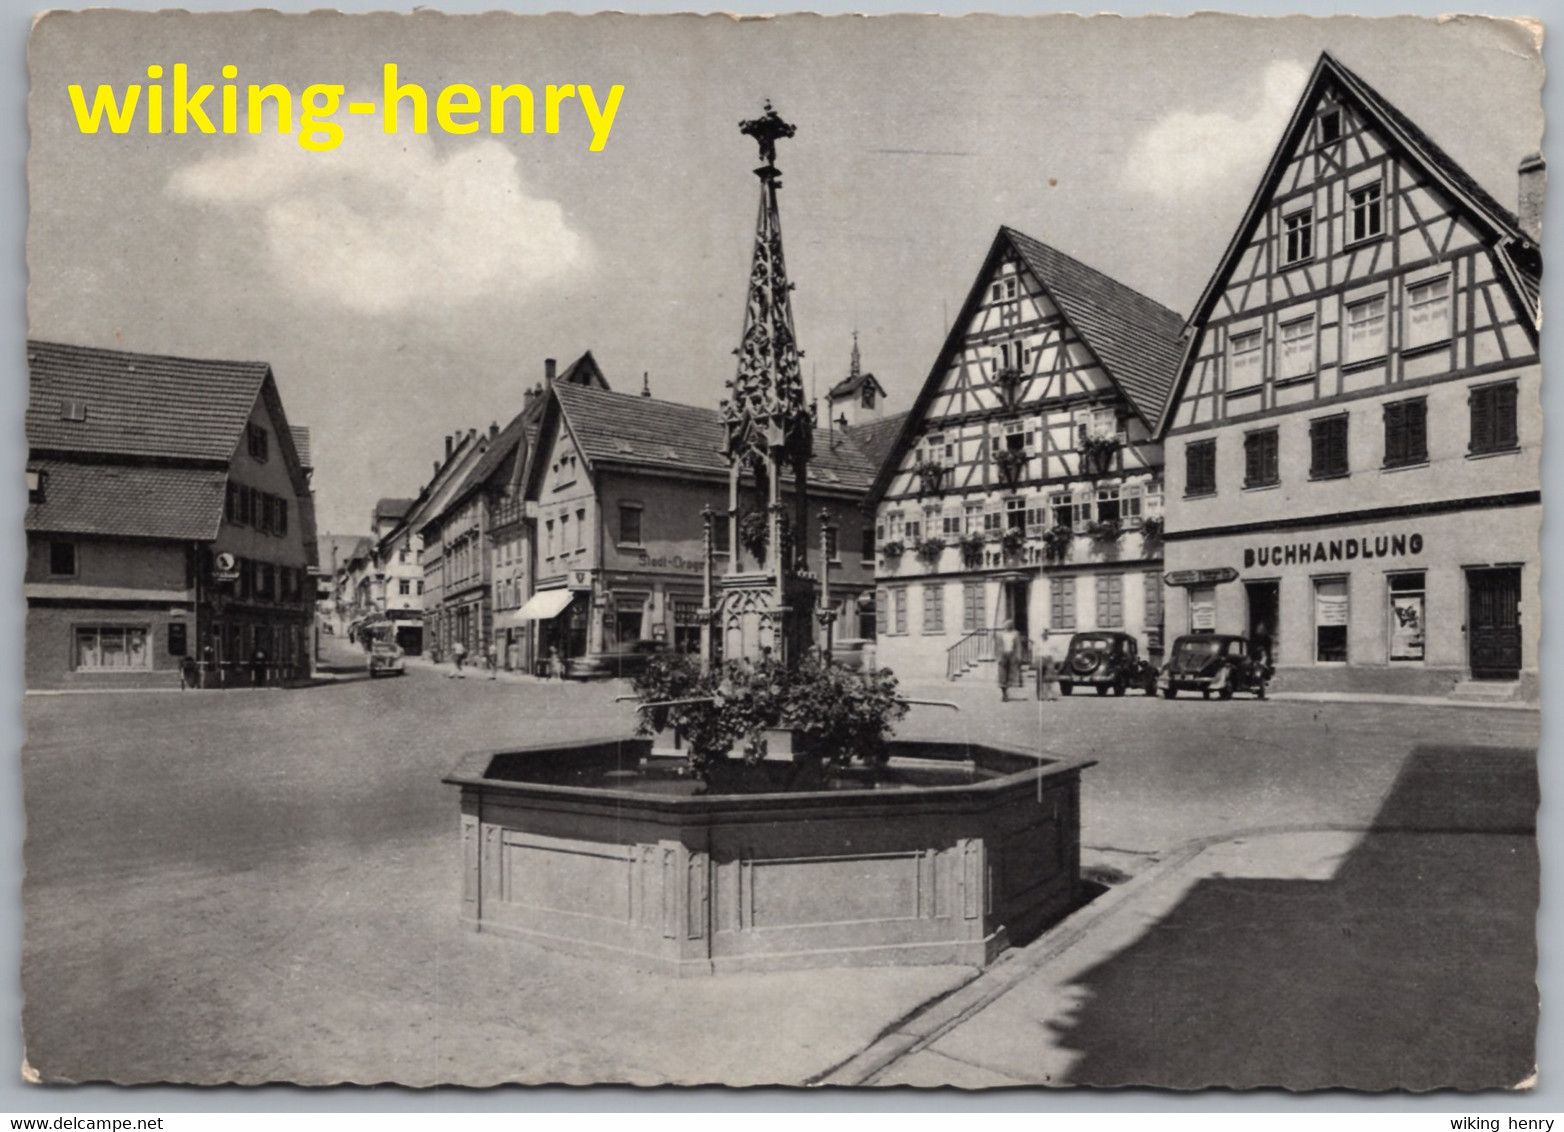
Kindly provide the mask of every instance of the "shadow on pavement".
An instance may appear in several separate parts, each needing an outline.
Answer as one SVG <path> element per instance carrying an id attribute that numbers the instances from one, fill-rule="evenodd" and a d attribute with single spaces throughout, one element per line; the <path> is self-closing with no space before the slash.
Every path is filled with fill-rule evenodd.
<path id="1" fill-rule="evenodd" d="M 1423 747 L 1409 755 L 1372 828 L 1327 880 L 1207 878 L 1197 883 L 1174 909 L 1127 948 L 1075 980 L 1084 999 L 1071 1018 L 1054 1026 L 1059 1044 L 1081 1053 L 1069 1076 L 1074 1084 L 1431 1090 L 1514 1086 L 1533 1072 L 1538 1003 L 1535 984 L 1538 863 L 1534 834 L 1538 789 L 1534 750 Z"/>

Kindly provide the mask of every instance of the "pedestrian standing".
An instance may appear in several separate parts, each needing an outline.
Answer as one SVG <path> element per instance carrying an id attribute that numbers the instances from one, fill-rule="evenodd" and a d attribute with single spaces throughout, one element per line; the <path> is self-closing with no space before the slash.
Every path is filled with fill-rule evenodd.
<path id="1" fill-rule="evenodd" d="M 557 647 L 551 647 L 548 662 L 548 678 L 563 681 L 565 673 L 565 666 Z"/>
<path id="2" fill-rule="evenodd" d="M 452 645 L 453 670 L 447 678 L 465 678 L 464 665 L 466 649 L 463 643 L 459 640 Z"/>
<path id="3" fill-rule="evenodd" d="M 489 680 L 493 681 L 497 680 L 498 663 L 496 647 L 495 643 L 491 639 L 486 652 L 485 661 Z"/>
<path id="4" fill-rule="evenodd" d="M 1055 701 L 1058 696 L 1058 668 L 1054 659 L 1050 654 L 1044 653 L 1038 662 L 1036 672 L 1037 696 L 1038 700 Z"/>
<path id="5" fill-rule="evenodd" d="M 996 663 L 1002 702 L 1008 702 L 1008 692 L 1015 680 L 1020 648 L 1019 635 L 1015 629 L 1013 621 L 1007 619 L 996 635 Z"/>

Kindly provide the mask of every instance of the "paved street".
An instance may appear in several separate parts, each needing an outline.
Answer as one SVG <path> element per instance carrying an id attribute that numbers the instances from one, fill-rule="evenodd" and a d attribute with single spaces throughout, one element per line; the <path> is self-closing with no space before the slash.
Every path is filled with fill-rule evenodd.
<path id="1" fill-rule="evenodd" d="M 464 749 L 539 738 L 628 732 L 633 713 L 611 702 L 617 687 L 453 680 L 426 666 L 377 682 L 353 674 L 309 690 L 28 697 L 25 778 L 28 827 L 24 979 L 28 1059 L 47 1079 L 139 1081 L 663 1082 L 802 1083 L 843 1064 L 923 1003 L 974 979 L 969 968 L 821 971 L 678 981 L 590 963 L 459 929 L 456 795 L 438 780 Z M 1043 964 L 1048 936 L 1006 963 L 1038 964 L 1035 974 L 873 1076 L 879 1083 L 1176 1082 L 1247 1063 L 1256 1084 L 1328 1045 L 1332 1053 L 1305 1073 L 1388 1072 L 1447 1056 L 1504 1072 L 1528 1046 L 1537 862 L 1531 838 L 1538 717 L 1533 713 L 1375 705 L 1081 699 L 1000 705 L 992 687 L 966 684 L 912 690 L 963 703 L 962 713 L 916 707 L 903 733 L 995 739 L 1098 758 L 1083 787 L 1084 855 L 1103 910 L 1140 886 L 1145 893 L 1103 922 L 1093 942 Z M 1360 1063 L 1389 1032 L 1400 1036 L 1376 1066 Z"/>

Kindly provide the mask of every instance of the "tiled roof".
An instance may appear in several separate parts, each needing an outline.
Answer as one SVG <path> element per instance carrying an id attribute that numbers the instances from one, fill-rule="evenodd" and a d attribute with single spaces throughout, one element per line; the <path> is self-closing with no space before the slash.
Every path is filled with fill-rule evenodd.
<path id="1" fill-rule="evenodd" d="M 478 460 L 451 501 L 453 505 L 464 499 L 483 485 L 527 437 L 528 430 L 534 428 L 543 403 L 540 399 L 517 415 L 491 440 L 487 449 Z"/>
<path id="2" fill-rule="evenodd" d="M 1130 401 L 1142 419 L 1152 426 L 1159 420 L 1182 359 L 1183 316 L 1062 252 L 1013 229 L 1005 228 L 1010 241 L 1069 321 Z"/>
<path id="3" fill-rule="evenodd" d="M 269 370 L 267 363 L 185 359 L 34 341 L 27 344 L 31 388 L 26 420 L 27 441 L 33 450 L 53 450 L 155 457 L 229 461 Z M 85 420 L 64 420 L 63 402 L 79 402 L 85 409 Z"/>
<path id="4" fill-rule="evenodd" d="M 290 431 L 301 467 L 307 469 L 313 469 L 311 446 L 311 436 L 309 427 L 305 426 L 291 425 Z"/>
<path id="5" fill-rule="evenodd" d="M 724 452 L 725 432 L 717 410 L 637 396 L 556 383 L 554 391 L 586 459 L 592 461 L 727 475 L 728 462 Z M 866 492 L 877 470 L 852 437 L 837 430 L 834 447 L 824 427 L 814 429 L 814 451 L 810 466 L 811 481 L 825 489 Z"/>
<path id="6" fill-rule="evenodd" d="M 872 373 L 861 373 L 855 376 L 850 376 L 837 383 L 828 392 L 828 400 L 838 400 L 856 394 L 866 383 L 873 382 L 876 388 L 883 392 L 883 387 Z"/>
<path id="7" fill-rule="evenodd" d="M 910 413 L 904 412 L 850 427 L 847 431 L 863 452 L 877 471 L 889 458 L 904 425 Z"/>
<path id="8" fill-rule="evenodd" d="M 82 463 L 41 459 L 28 462 L 28 470 L 43 473 L 42 502 L 28 504 L 24 526 L 30 532 L 135 537 L 199 542 L 215 538 L 224 512 L 226 472 L 221 469 Z"/>
<path id="9" fill-rule="evenodd" d="M 399 519 L 405 516 L 414 503 L 412 498 L 387 497 L 377 500 L 372 514 L 375 519 L 385 518 L 392 519 Z"/>

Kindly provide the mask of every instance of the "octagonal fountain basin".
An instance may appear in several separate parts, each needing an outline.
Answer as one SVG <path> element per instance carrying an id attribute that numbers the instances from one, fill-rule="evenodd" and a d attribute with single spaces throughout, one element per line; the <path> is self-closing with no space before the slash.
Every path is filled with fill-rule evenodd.
<path id="1" fill-rule="evenodd" d="M 895 740 L 884 770 L 811 783 L 809 789 L 761 789 L 741 775 L 720 794 L 682 773 L 683 759 L 654 756 L 650 739 L 613 739 L 470 753 L 443 780 L 461 791 L 462 917 L 471 929 L 519 936 L 553 949 L 624 961 L 677 975 L 819 966 L 910 964 L 987 964 L 1014 941 L 1031 938 L 1080 902 L 1079 785 L 1087 760 L 1060 760 L 993 745 Z"/>

